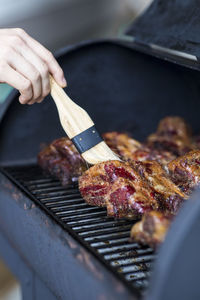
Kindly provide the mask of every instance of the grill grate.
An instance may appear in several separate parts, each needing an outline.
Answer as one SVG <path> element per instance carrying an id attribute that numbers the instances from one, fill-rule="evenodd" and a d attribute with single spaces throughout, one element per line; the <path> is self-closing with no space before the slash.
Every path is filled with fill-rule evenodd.
<path id="1" fill-rule="evenodd" d="M 141 296 L 148 286 L 149 278 L 152 262 L 155 257 L 152 248 L 141 246 L 136 243 L 129 243 L 129 236 L 133 221 L 123 220 L 115 220 L 106 216 L 106 210 L 102 208 L 92 207 L 85 203 L 80 194 L 76 185 L 70 185 L 66 188 L 62 187 L 59 181 L 51 177 L 44 174 L 38 166 L 17 167 L 7 167 L 2 169 L 3 173 L 22 189 L 29 197 L 37 203 L 44 209 L 65 229 L 69 232 L 103 262 L 111 270 L 132 289 L 137 290 Z"/>

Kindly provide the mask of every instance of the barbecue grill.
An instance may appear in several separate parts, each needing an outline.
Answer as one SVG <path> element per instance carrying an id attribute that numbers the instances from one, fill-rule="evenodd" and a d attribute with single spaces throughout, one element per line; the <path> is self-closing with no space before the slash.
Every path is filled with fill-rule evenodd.
<path id="1" fill-rule="evenodd" d="M 199 299 L 200 289 L 198 282 L 200 241 L 199 236 L 200 228 L 200 195 L 198 190 L 185 205 L 173 224 L 165 241 L 157 254 L 149 247 L 140 246 L 136 243 L 129 243 L 129 233 L 134 221 L 116 220 L 106 217 L 106 211 L 102 208 L 88 206 L 80 196 L 77 185 L 70 185 L 65 188 L 55 179 L 44 174 L 37 165 L 36 158 L 41 146 L 57 138 L 65 135 L 60 125 L 56 108 L 49 96 L 41 105 L 23 106 L 19 104 L 17 91 L 13 91 L 1 108 L 0 149 L 0 254 L 21 283 L 24 299 L 136 299 L 143 297 L 149 300 L 182 299 Z M 137 20 L 127 33 L 131 40 L 105 40 L 91 41 L 64 48 L 57 53 L 57 59 L 64 69 L 68 82 L 67 94 L 88 111 L 100 132 L 118 130 L 131 132 L 135 138 L 141 140 L 154 130 L 159 120 L 166 115 L 179 115 L 185 118 L 197 132 L 200 131 L 199 117 L 200 105 L 200 78 L 198 58 L 200 54 L 200 29 L 197 21 L 200 14 L 196 0 L 155 1 L 142 17 Z M 183 51 L 193 56 L 184 57 L 164 51 L 164 47 L 179 51 Z M 157 27 L 159 21 L 159 31 Z"/>

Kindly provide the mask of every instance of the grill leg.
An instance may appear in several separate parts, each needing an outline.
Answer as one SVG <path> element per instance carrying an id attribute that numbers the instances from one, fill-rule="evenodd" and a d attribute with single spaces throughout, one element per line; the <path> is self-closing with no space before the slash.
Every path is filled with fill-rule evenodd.
<path id="1" fill-rule="evenodd" d="M 22 295 L 22 300 L 42 300 L 46 299 L 51 300 L 55 300 L 57 299 L 41 280 L 36 275 L 31 269 L 31 268 L 27 266 L 23 260 L 17 252 L 11 245 L 2 233 L 0 231 L 0 255 L 3 260 L 10 270 L 18 280 L 20 283 Z"/>

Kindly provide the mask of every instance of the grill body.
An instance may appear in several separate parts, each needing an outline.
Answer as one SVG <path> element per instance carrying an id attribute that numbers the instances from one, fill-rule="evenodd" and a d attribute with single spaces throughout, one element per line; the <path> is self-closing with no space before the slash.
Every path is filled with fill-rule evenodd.
<path id="1" fill-rule="evenodd" d="M 2 240 L 6 239 L 11 248 L 16 250 L 36 282 L 41 281 L 52 294 L 52 297 L 63 299 L 81 299 L 138 299 L 148 284 L 148 273 L 154 256 L 150 248 L 141 248 L 137 245 L 129 245 L 127 240 L 130 223 L 123 221 L 117 221 L 105 219 L 105 211 L 97 208 L 89 208 L 81 201 L 76 189 L 69 187 L 68 193 L 56 182 L 41 176 L 36 167 L 36 178 L 29 164 L 35 164 L 37 154 L 42 144 L 64 135 L 59 123 L 58 114 L 52 101 L 49 96 L 41 105 L 27 106 L 22 106 L 17 102 L 18 94 L 14 91 L 2 109 L 0 135 L 0 164 L 2 168 L 0 175 L 0 225 Z M 199 70 L 191 69 L 165 61 L 147 54 L 131 44 L 117 41 L 97 41 L 83 44 L 64 49 L 58 54 L 59 63 L 63 66 L 68 82 L 67 93 L 79 104 L 86 109 L 94 120 L 100 132 L 115 130 L 130 131 L 136 139 L 143 140 L 145 136 L 154 131 L 157 123 L 163 117 L 170 114 L 183 116 L 193 127 L 198 133 L 199 127 L 200 94 L 199 77 Z M 71 208 L 62 202 L 69 192 L 77 196 L 68 199 L 71 203 Z M 2 254 L 9 264 L 9 254 L 1 248 Z M 108 234 L 112 234 L 110 240 L 104 237 Z M 101 235 L 101 239 L 95 239 L 97 233 Z M 76 210 L 72 218 L 69 214 Z M 15 265 L 14 269 L 18 274 L 18 269 Z M 90 213 L 93 220 L 88 220 Z M 91 232 L 94 225 L 95 231 Z M 134 252 L 129 248 L 134 247 Z"/>

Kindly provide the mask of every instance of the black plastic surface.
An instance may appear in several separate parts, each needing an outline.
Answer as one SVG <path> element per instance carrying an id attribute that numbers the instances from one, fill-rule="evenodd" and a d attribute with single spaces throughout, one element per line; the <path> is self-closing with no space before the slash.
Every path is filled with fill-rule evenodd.
<path id="1" fill-rule="evenodd" d="M 154 0 L 152 4 L 141 17 L 139 17 L 137 21 L 132 24 L 127 33 L 128 34 L 135 37 L 137 41 L 147 45 L 154 44 L 164 47 L 184 52 L 200 57 L 200 4 L 198 0 L 170 0 L 166 1 L 160 0 Z"/>

